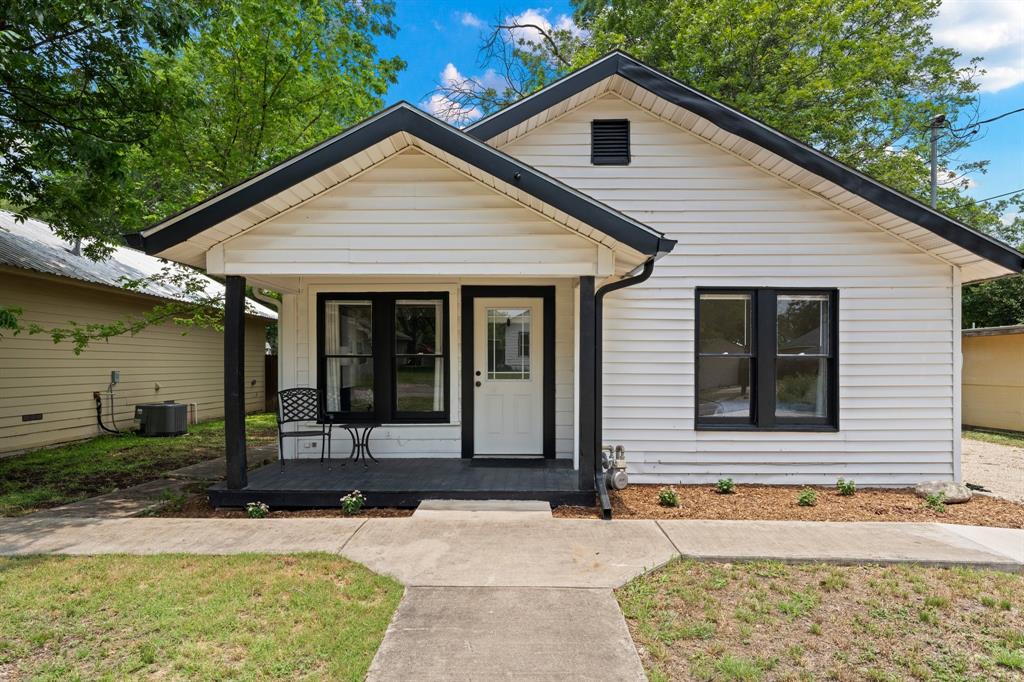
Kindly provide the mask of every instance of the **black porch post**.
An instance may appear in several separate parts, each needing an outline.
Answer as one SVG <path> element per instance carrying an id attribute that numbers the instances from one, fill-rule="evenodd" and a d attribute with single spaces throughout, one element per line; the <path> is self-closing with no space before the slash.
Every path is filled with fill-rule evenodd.
<path id="1" fill-rule="evenodd" d="M 578 417 L 579 451 L 579 487 L 584 490 L 594 490 L 598 444 L 597 439 L 595 401 L 596 366 L 595 357 L 596 348 L 595 281 L 594 276 L 581 276 L 579 282 L 579 367 L 578 394 L 579 413 Z"/>
<path id="2" fill-rule="evenodd" d="M 226 468 L 227 488 L 232 489 L 241 489 L 247 486 L 247 470 L 245 432 L 244 367 L 245 333 L 245 277 L 228 276 L 226 281 L 224 327 L 224 393 Z"/>

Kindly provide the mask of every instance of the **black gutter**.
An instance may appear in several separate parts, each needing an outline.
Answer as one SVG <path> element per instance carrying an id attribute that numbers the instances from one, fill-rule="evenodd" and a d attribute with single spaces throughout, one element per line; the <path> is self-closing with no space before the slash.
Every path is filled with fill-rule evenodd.
<path id="1" fill-rule="evenodd" d="M 643 283 L 650 278 L 654 270 L 655 258 L 649 258 L 643 265 L 642 271 L 637 275 L 606 284 L 598 289 L 595 295 L 595 421 L 597 455 L 595 459 L 595 481 L 601 502 L 603 518 L 609 521 L 612 517 L 612 511 L 607 489 L 607 483 L 602 475 L 601 460 L 603 442 L 603 299 L 609 293 Z"/>
<path id="2" fill-rule="evenodd" d="M 129 244 L 150 254 L 160 253 L 354 155 L 399 132 L 406 132 L 512 185 L 647 256 L 670 251 L 676 242 L 648 227 L 462 132 L 405 104 L 401 104 L 378 116 L 297 157 L 218 195 L 194 207 L 172 224 L 148 236 L 137 234 L 125 237 Z"/>
<path id="3" fill-rule="evenodd" d="M 595 63 L 566 76 L 517 104 L 495 113 L 466 129 L 468 134 L 483 140 L 490 139 L 608 77 L 616 75 L 668 101 L 710 121 L 720 128 L 756 144 L 860 197 L 973 253 L 1015 272 L 1024 272 L 1024 254 L 1003 243 L 935 210 L 891 187 L 794 138 L 695 89 L 686 85 L 622 52 L 615 51 Z"/>

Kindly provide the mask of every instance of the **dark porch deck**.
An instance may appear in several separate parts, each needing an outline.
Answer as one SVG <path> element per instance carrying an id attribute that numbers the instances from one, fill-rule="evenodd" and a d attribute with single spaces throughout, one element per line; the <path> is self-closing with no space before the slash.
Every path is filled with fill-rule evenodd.
<path id="1" fill-rule="evenodd" d="M 337 459 L 329 465 L 318 460 L 288 460 L 283 471 L 277 462 L 248 471 L 248 484 L 245 488 L 230 490 L 223 481 L 208 489 L 211 502 L 216 506 L 236 508 L 257 500 L 278 508 L 320 508 L 339 507 L 341 496 L 353 490 L 361 490 L 369 507 L 414 507 L 426 499 L 497 499 L 544 500 L 552 504 L 595 505 L 595 491 L 580 490 L 577 472 L 568 460 L 538 459 L 384 458 L 365 467 L 360 463 L 347 462 L 344 466 Z"/>

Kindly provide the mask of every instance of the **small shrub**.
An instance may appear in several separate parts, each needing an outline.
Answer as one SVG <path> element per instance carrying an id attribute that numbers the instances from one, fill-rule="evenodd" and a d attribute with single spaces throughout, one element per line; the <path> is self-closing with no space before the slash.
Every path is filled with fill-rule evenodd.
<path id="1" fill-rule="evenodd" d="M 799 506 L 808 507 L 816 505 L 817 495 L 814 489 L 806 488 L 798 494 L 797 502 Z"/>
<path id="2" fill-rule="evenodd" d="M 340 499 L 341 507 L 343 514 L 347 516 L 353 516 L 358 514 L 365 504 L 365 498 L 359 490 L 355 490 Z"/>
<path id="3" fill-rule="evenodd" d="M 720 479 L 716 484 L 716 491 L 720 494 L 731 494 L 735 492 L 736 485 L 731 478 L 726 478 L 724 479 Z"/>
<path id="4" fill-rule="evenodd" d="M 836 570 L 832 570 L 824 578 L 820 580 L 819 585 L 827 592 L 836 592 L 848 587 L 849 583 L 842 572 Z"/>
<path id="5" fill-rule="evenodd" d="M 944 513 L 946 509 L 945 501 L 945 494 L 942 492 L 926 496 L 925 501 L 926 506 L 931 510 L 937 513 Z"/>
<path id="6" fill-rule="evenodd" d="M 1000 666 L 1014 670 L 1024 671 L 1024 652 L 998 648 L 995 652 L 995 662 Z"/>
<path id="7" fill-rule="evenodd" d="M 666 507 L 679 507 L 679 498 L 677 493 L 672 487 L 665 487 L 660 490 L 658 494 L 658 499 L 659 505 Z"/>
<path id="8" fill-rule="evenodd" d="M 837 482 L 836 486 L 838 494 L 842 496 L 851 496 L 855 494 L 856 490 L 856 486 L 854 481 L 841 478 Z"/>
<path id="9" fill-rule="evenodd" d="M 247 504 L 245 508 L 247 516 L 254 519 L 265 518 L 269 515 L 270 509 L 268 505 L 262 502 L 252 502 Z"/>

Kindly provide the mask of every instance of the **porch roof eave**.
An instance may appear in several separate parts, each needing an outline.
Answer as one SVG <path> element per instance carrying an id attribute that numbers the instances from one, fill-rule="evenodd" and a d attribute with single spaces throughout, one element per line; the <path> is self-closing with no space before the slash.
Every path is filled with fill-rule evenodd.
<path id="1" fill-rule="evenodd" d="M 403 102 L 319 145 L 140 232 L 126 237 L 132 247 L 172 260 L 206 268 L 205 253 L 276 214 L 300 205 L 328 186 L 340 184 L 410 145 L 451 164 L 455 161 L 478 180 L 566 226 L 580 225 L 613 248 L 620 246 L 644 259 L 672 251 L 676 241 L 637 221 Z"/>

